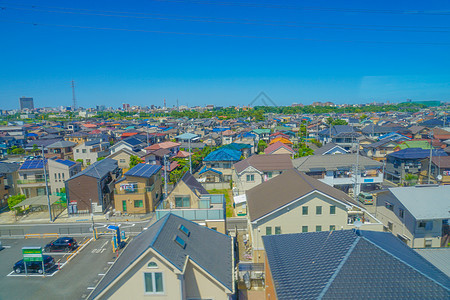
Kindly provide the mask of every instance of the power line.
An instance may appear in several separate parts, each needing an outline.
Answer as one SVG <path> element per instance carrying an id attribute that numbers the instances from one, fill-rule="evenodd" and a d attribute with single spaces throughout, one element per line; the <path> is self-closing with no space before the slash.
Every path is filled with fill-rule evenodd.
<path id="1" fill-rule="evenodd" d="M 84 26 L 78 25 L 56 24 L 45 23 L 27 22 L 11 20 L 0 20 L 0 22 L 40 26 L 70 28 L 81 29 L 104 30 L 117 31 L 134 32 L 151 33 L 164 34 L 187 35 L 197 36 L 216 37 L 258 39 L 303 41 L 320 42 L 345 43 L 377 44 L 418 45 L 449 46 L 450 43 L 432 42 L 388 41 L 355 40 L 323 39 L 301 38 L 293 37 L 267 36 L 245 35 L 209 33 L 184 32 L 138 29 L 118 28 L 104 27 Z"/>
<path id="2" fill-rule="evenodd" d="M 273 8 L 293 10 L 319 11 L 336 12 L 366 13 L 383 14 L 391 14 L 414 15 L 439 15 L 448 16 L 450 15 L 450 11 L 435 11 L 413 10 L 393 10 L 375 9 L 353 8 L 322 7 L 306 7 L 300 6 L 286 5 L 271 3 L 256 3 L 242 2 L 220 1 L 216 1 L 185 0 L 150 0 L 156 2 L 182 3 L 193 4 L 209 5 L 224 6 L 237 6 L 241 7 L 264 8 Z"/>
<path id="3" fill-rule="evenodd" d="M 346 30 L 380 31 L 399 32 L 411 32 L 434 33 L 449 33 L 450 30 L 411 29 L 401 28 L 387 28 L 388 26 L 380 26 L 377 28 L 368 28 L 368 26 L 362 27 L 354 27 L 359 25 L 342 25 L 322 24 L 311 25 L 299 23 L 282 24 L 280 23 L 257 23 L 260 21 L 234 21 L 220 20 L 212 18 L 208 19 L 192 19 L 192 17 L 166 17 L 126 15 L 122 15 L 107 13 L 102 13 L 71 11 L 66 11 L 50 10 L 34 8 L 21 8 L 6 6 L 1 6 L 3 10 L 9 9 L 13 10 L 30 11 L 64 14 L 86 15 L 95 16 L 142 19 L 162 20 L 171 21 L 185 21 L 192 22 L 213 23 L 232 24 L 251 25 L 264 26 L 285 27 L 304 28 L 323 29 Z M 347 26 L 345 27 L 335 27 L 337 26 Z M 450 29 L 450 27 L 446 28 Z"/>

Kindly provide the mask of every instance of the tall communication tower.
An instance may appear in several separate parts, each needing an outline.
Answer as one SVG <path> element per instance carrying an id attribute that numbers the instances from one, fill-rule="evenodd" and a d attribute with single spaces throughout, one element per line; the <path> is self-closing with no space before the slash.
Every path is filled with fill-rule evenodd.
<path id="1" fill-rule="evenodd" d="M 164 105 L 163 107 L 165 110 L 166 106 L 166 99 L 164 97 Z"/>
<path id="2" fill-rule="evenodd" d="M 72 110 L 75 111 L 76 111 L 77 107 L 76 99 L 75 94 L 75 87 L 74 80 L 72 80 L 72 93 L 73 99 Z"/>

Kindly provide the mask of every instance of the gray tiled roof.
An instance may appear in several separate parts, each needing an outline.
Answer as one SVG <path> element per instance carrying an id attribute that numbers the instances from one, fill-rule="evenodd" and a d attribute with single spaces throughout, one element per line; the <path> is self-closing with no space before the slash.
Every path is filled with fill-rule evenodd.
<path id="1" fill-rule="evenodd" d="M 201 194 L 209 194 L 206 189 L 202 186 L 192 174 L 189 171 L 185 173 L 181 179 L 195 194 L 196 192 L 196 191 Z"/>
<path id="2" fill-rule="evenodd" d="M 335 147 L 337 147 L 346 152 L 349 152 L 340 146 L 333 143 L 327 143 L 318 149 L 314 151 L 314 155 L 322 155 Z"/>
<path id="3" fill-rule="evenodd" d="M 20 166 L 20 164 L 18 163 L 12 163 L 0 162 L 0 174 L 7 174 L 12 173 L 18 170 Z"/>
<path id="4" fill-rule="evenodd" d="M 84 175 L 100 179 L 107 175 L 108 173 L 114 171 L 117 167 L 118 169 L 118 163 L 115 159 L 106 158 L 104 159 L 96 162 L 89 166 L 84 170 L 78 173 L 69 179 L 70 180 L 71 180 L 80 176 Z"/>
<path id="5" fill-rule="evenodd" d="M 356 164 L 356 154 L 337 154 L 333 155 L 315 155 L 298 158 L 293 160 L 294 167 L 300 171 L 304 172 L 308 172 L 314 169 L 323 168 L 323 170 L 337 170 L 341 168 L 350 168 Z M 380 168 L 384 165 L 382 163 L 360 155 L 359 158 L 359 168 L 363 169 L 372 168 Z"/>
<path id="6" fill-rule="evenodd" d="M 148 249 L 152 248 L 175 266 L 178 270 L 182 271 L 186 260 L 187 256 L 227 288 L 233 290 L 232 244 L 230 237 L 173 214 L 169 214 L 159 220 L 146 230 L 133 239 L 131 243 L 127 246 L 114 264 L 90 295 L 88 299 L 93 299 L 106 288 L 135 261 Z M 185 248 L 180 247 L 173 239 L 177 235 L 186 242 Z M 190 232 L 189 237 L 179 230 L 180 225 L 185 226 Z"/>
<path id="7" fill-rule="evenodd" d="M 247 167 L 251 166 L 258 170 L 262 172 L 268 171 L 281 170 L 285 170 L 293 168 L 292 162 L 290 158 L 290 155 L 286 154 L 280 154 L 278 155 L 253 155 L 246 159 L 234 164 L 234 167 L 237 173 L 244 171 Z"/>
<path id="8" fill-rule="evenodd" d="M 317 232 L 281 235 L 263 236 L 263 240 L 269 266 L 278 299 L 354 299 L 358 298 L 377 299 L 397 299 L 401 298 L 416 299 L 448 299 L 450 295 L 450 278 L 403 243 L 390 233 L 382 232 L 362 231 L 358 234 L 352 230 L 339 230 L 331 232 Z"/>

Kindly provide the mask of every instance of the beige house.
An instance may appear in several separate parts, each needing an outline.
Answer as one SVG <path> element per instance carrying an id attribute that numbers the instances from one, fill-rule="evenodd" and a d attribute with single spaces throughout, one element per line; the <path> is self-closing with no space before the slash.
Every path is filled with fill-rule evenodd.
<path id="1" fill-rule="evenodd" d="M 209 299 L 226 300 L 232 299 L 234 292 L 234 267 L 235 267 L 232 238 L 189 221 L 173 214 L 168 214 L 132 240 L 92 292 L 87 299 Z"/>
<path id="2" fill-rule="evenodd" d="M 383 227 L 379 221 L 362 208 L 352 199 L 343 192 L 305 174 L 294 169 L 290 169 L 269 181 L 263 183 L 247 192 L 249 238 L 252 245 L 254 262 L 264 262 L 264 249 L 261 236 L 276 234 L 283 234 L 309 232 L 329 231 L 355 228 L 355 224 L 365 230 L 382 231 Z"/>
<path id="3" fill-rule="evenodd" d="M 248 190 L 266 181 L 279 175 L 284 171 L 293 168 L 292 162 L 288 154 L 282 155 L 254 155 L 233 165 L 233 190 L 235 194 L 243 194 Z"/>
<path id="4" fill-rule="evenodd" d="M 449 234 L 450 230 L 448 222 L 450 218 L 450 186 L 436 186 L 438 185 L 423 186 L 389 188 L 389 190 L 378 193 L 376 201 L 376 217 L 385 225 L 385 230 L 390 231 L 412 248 L 442 247 L 447 245 L 450 240 Z"/>
<path id="5" fill-rule="evenodd" d="M 44 165 L 47 165 L 48 160 L 36 159 L 28 159 L 21 165 L 18 171 L 17 188 L 20 194 L 24 194 L 28 198 L 42 195 L 46 195 L 46 189 L 44 171 Z M 48 179 L 48 173 L 47 176 Z"/>
<path id="6" fill-rule="evenodd" d="M 63 188 L 65 189 L 65 181 L 71 177 L 75 175 L 81 171 L 81 164 L 73 161 L 60 159 L 52 160 L 54 159 L 48 159 L 48 172 L 49 176 L 48 176 L 52 194 L 60 193 Z"/>
<path id="7" fill-rule="evenodd" d="M 187 171 L 167 197 L 160 205 L 156 211 L 157 220 L 171 212 L 190 220 L 222 233 L 226 233 L 226 220 L 225 199 L 224 195 L 218 194 L 209 194 L 206 190 L 196 179 L 193 175 L 188 172 Z"/>
<path id="8" fill-rule="evenodd" d="M 144 155 L 145 155 L 145 153 L 140 151 L 139 152 L 135 152 L 126 148 L 122 148 L 109 155 L 108 158 L 114 159 L 114 160 L 118 161 L 118 165 L 125 173 L 130 167 L 130 158 L 132 155 L 137 156 L 140 158 Z"/>
<path id="9" fill-rule="evenodd" d="M 142 163 L 137 165 L 124 174 L 124 176 L 116 182 L 114 193 L 114 205 L 116 212 L 120 212 L 123 214 L 143 214 L 153 212 L 162 197 L 162 185 L 161 166 L 145 164 Z"/>

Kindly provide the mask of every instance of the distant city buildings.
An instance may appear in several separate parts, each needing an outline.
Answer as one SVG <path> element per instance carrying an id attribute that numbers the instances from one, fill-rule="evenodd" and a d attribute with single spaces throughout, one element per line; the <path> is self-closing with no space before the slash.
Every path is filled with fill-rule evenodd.
<path id="1" fill-rule="evenodd" d="M 34 108 L 34 102 L 33 98 L 29 97 L 21 97 L 19 100 L 20 106 L 20 110 L 24 110 L 26 109 L 33 110 Z"/>

